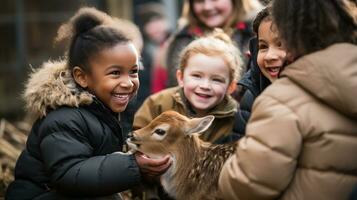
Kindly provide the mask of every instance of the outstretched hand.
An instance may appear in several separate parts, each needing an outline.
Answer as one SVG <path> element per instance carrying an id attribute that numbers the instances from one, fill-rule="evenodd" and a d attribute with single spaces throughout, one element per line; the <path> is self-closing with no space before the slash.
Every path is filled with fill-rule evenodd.
<path id="1" fill-rule="evenodd" d="M 172 162 L 169 155 L 164 156 L 163 158 L 157 159 L 152 159 L 146 156 L 142 153 L 141 152 L 137 152 L 134 154 L 138 165 L 143 176 L 150 179 L 161 175 L 166 172 L 166 171 L 170 166 Z"/>

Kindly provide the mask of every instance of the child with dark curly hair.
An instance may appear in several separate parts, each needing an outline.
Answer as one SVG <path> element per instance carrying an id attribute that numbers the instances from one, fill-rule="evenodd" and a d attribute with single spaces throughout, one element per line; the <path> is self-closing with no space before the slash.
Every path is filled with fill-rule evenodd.
<path id="1" fill-rule="evenodd" d="M 236 115 L 236 121 L 234 125 L 234 131 L 244 136 L 246 125 L 249 120 L 254 101 L 271 83 L 278 79 L 278 76 L 280 72 L 287 63 L 287 52 L 279 36 L 271 15 L 271 7 L 269 6 L 261 10 L 253 21 L 253 29 L 256 35 L 257 36 L 250 40 L 250 52 L 251 56 L 248 63 L 248 70 L 239 81 L 238 84 L 244 88 L 240 102 L 239 109 Z"/>
<path id="2" fill-rule="evenodd" d="M 273 0 L 272 4 L 272 11 L 273 21 L 286 48 L 288 60 L 293 62 L 285 66 L 281 71 L 278 79 L 272 84 L 255 100 L 251 116 L 246 128 L 246 135 L 239 140 L 236 152 L 224 165 L 220 175 L 219 186 L 223 199 L 348 199 L 354 187 L 357 183 L 357 82 L 357 2 L 350 0 Z"/>

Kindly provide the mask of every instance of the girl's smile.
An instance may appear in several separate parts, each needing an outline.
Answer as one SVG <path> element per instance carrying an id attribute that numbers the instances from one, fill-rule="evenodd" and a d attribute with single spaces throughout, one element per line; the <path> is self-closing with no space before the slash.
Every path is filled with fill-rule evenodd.
<path id="1" fill-rule="evenodd" d="M 285 48 L 282 43 L 279 39 L 274 26 L 271 20 L 262 21 L 259 27 L 258 32 L 258 36 L 259 40 L 258 45 L 258 52 L 257 61 L 259 68 L 263 75 L 267 78 L 272 82 L 277 79 L 280 71 L 285 63 L 287 58 L 287 54 Z"/>
<path id="2" fill-rule="evenodd" d="M 113 99 L 114 97 L 113 101 L 117 103 L 119 105 L 126 105 L 130 99 L 131 95 L 132 97 L 132 92 L 131 94 L 113 94 Z"/>
<path id="3" fill-rule="evenodd" d="M 227 79 L 230 73 L 229 68 L 226 63 L 221 57 L 217 56 L 209 56 L 199 53 L 193 55 L 189 58 L 186 66 L 183 73 L 179 71 L 177 76 L 179 84 L 183 87 L 184 94 L 188 100 L 196 113 L 204 115 L 206 113 L 212 108 L 220 103 L 223 99 L 227 93 L 228 88 L 230 83 Z"/>
<path id="4" fill-rule="evenodd" d="M 271 77 L 276 78 L 277 78 L 281 68 L 283 67 L 279 66 L 277 67 L 266 67 L 267 72 Z"/>
<path id="5" fill-rule="evenodd" d="M 90 60 L 91 71 L 86 76 L 87 88 L 108 107 L 114 112 L 120 112 L 124 111 L 130 100 L 136 95 L 139 85 L 138 73 L 139 67 L 138 54 L 134 46 L 130 43 L 123 44 L 118 44 L 111 48 L 106 49 Z"/>
<path id="6" fill-rule="evenodd" d="M 233 11 L 233 5 L 232 0 L 194 0 L 193 3 L 193 7 L 195 14 L 204 25 L 210 28 L 219 27 L 223 27 L 228 20 Z"/>

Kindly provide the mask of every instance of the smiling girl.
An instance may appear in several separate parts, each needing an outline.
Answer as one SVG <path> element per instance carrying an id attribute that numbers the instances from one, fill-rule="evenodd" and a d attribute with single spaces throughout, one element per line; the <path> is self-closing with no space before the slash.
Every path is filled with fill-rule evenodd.
<path id="1" fill-rule="evenodd" d="M 246 131 L 246 125 L 250 117 L 254 101 L 269 85 L 277 79 L 280 72 L 287 63 L 287 53 L 285 48 L 282 44 L 282 42 L 278 35 L 275 24 L 273 23 L 271 13 L 271 7 L 269 5 L 258 13 L 253 23 L 253 29 L 257 36 L 251 40 L 250 48 L 251 56 L 248 68 L 250 69 L 244 74 L 242 79 L 237 83 L 244 88 L 244 92 L 240 101 L 240 106 L 236 116 L 236 122 L 234 126 L 234 132 L 244 135 Z"/>
<path id="2" fill-rule="evenodd" d="M 58 40 L 68 39 L 70 42 L 66 60 L 47 62 L 37 71 L 32 74 L 26 88 L 25 97 L 29 109 L 38 118 L 33 126 L 27 141 L 27 145 L 17 161 L 15 172 L 15 180 L 7 190 L 6 199 L 68 199 L 72 197 L 79 199 L 120 199 L 117 193 L 128 189 L 139 184 L 142 178 L 159 175 L 165 171 L 170 164 L 169 157 L 155 160 L 150 159 L 138 153 L 133 155 L 120 154 L 126 135 L 121 130 L 119 122 L 119 113 L 125 110 L 130 100 L 135 96 L 139 86 L 138 72 L 139 66 L 138 51 L 134 44 L 135 39 L 124 33 L 130 27 L 93 8 L 83 8 L 68 22 L 59 29 Z"/>
<path id="3" fill-rule="evenodd" d="M 355 0 L 272 0 L 272 19 L 281 40 L 287 50 L 289 59 L 294 61 L 283 68 L 278 78 L 255 100 L 251 117 L 248 123 L 245 136 L 239 140 L 235 154 L 228 159 L 224 165 L 220 174 L 219 183 L 221 199 L 282 199 L 287 200 L 306 199 L 349 199 L 352 189 L 357 183 L 357 89 L 357 4 Z"/>
<path id="4" fill-rule="evenodd" d="M 143 127 L 158 115 L 167 110 L 173 110 L 190 117 L 202 117 L 208 115 L 214 115 L 215 119 L 212 126 L 201 136 L 206 141 L 218 143 L 226 142 L 232 140 L 231 132 L 233 127 L 234 115 L 236 112 L 237 103 L 229 94 L 234 91 L 241 67 L 242 63 L 240 56 L 240 52 L 233 44 L 228 35 L 217 29 L 210 35 L 206 36 L 191 42 L 183 51 L 180 58 L 180 68 L 177 72 L 177 78 L 179 86 L 164 90 L 147 98 L 143 105 L 139 109 L 135 115 L 133 128 L 136 129 Z"/>
<path id="5" fill-rule="evenodd" d="M 282 69 L 285 64 L 286 64 L 287 56 L 286 48 L 284 47 L 280 38 L 279 38 L 277 30 L 275 26 L 269 13 L 270 6 L 268 7 L 260 13 L 255 21 L 255 24 L 253 28 L 257 34 L 258 46 L 257 63 L 261 72 L 270 82 L 274 82 L 278 77 L 279 73 Z"/>

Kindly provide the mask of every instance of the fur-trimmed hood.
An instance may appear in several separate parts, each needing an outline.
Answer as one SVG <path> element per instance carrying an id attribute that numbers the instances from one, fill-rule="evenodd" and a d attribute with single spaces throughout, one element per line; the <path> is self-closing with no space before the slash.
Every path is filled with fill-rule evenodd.
<path id="1" fill-rule="evenodd" d="M 66 61 L 60 60 L 58 61 L 48 61 L 43 64 L 39 69 L 35 70 L 31 73 L 28 81 L 26 85 L 24 94 L 23 96 L 26 104 L 26 108 L 30 113 L 35 115 L 38 117 L 43 117 L 47 114 L 48 110 L 52 110 L 62 106 L 78 107 L 80 105 L 87 105 L 93 102 L 93 96 L 88 92 L 79 87 L 75 82 L 67 66 Z"/>

